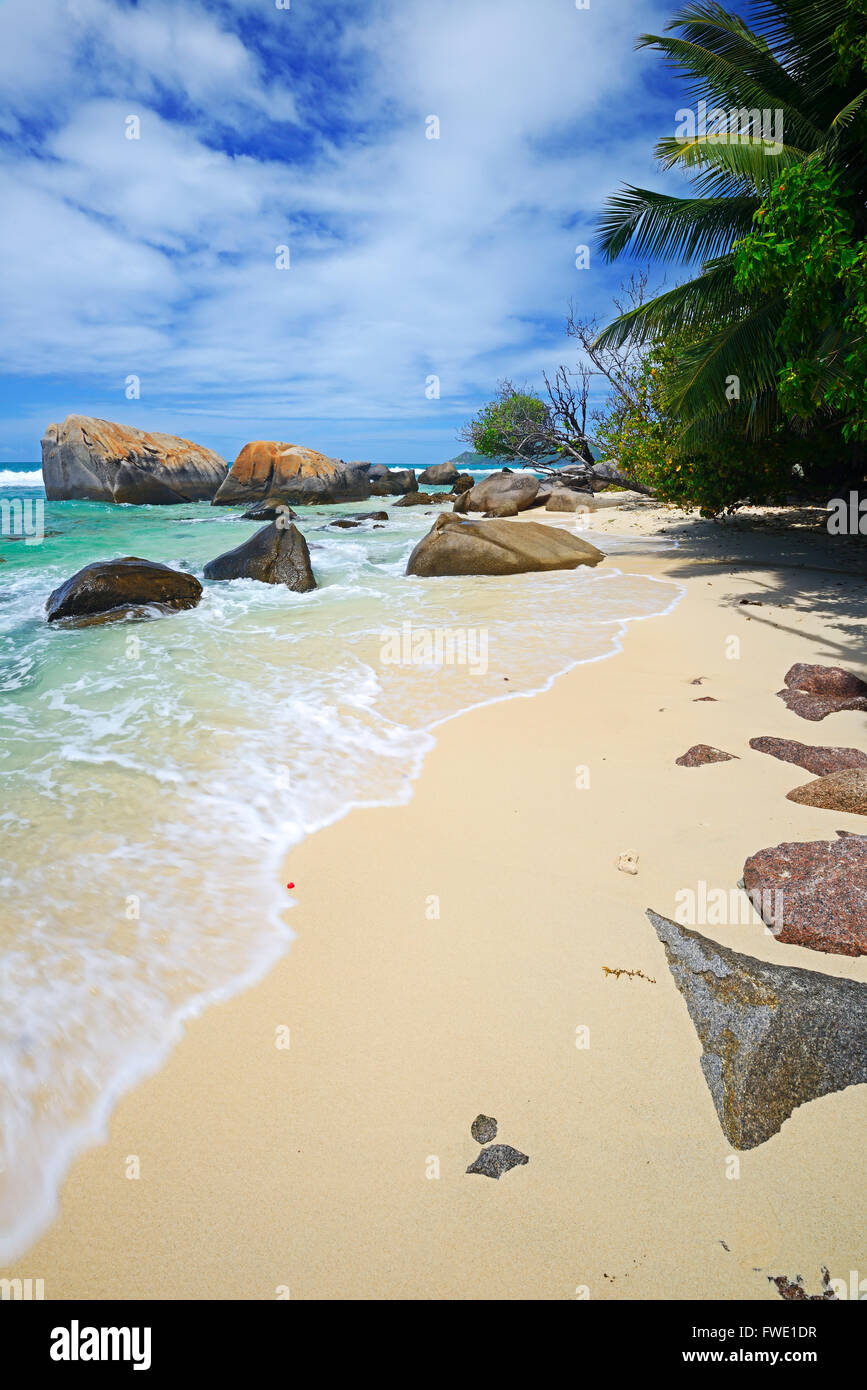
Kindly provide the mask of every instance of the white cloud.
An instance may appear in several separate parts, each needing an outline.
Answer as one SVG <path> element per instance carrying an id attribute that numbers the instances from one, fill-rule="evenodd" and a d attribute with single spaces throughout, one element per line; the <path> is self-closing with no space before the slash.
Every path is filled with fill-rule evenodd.
<path id="1" fill-rule="evenodd" d="M 605 196 L 622 180 L 652 180 L 651 131 L 636 108 L 646 56 L 633 56 L 634 35 L 660 19 L 656 0 L 637 6 L 614 0 L 580 12 L 566 0 L 439 0 L 434 6 L 383 0 L 338 32 L 335 18 L 358 10 L 331 5 L 323 31 L 302 6 L 270 16 L 266 52 L 245 46 L 230 25 L 232 6 L 213 10 L 148 2 L 122 8 L 108 0 L 58 0 L 48 37 L 30 6 L 11 0 L 0 13 L 0 53 L 12 76 L 9 96 L 27 136 L 4 156 L 7 195 L 0 244 L 3 267 L 4 368 L 10 374 L 91 379 L 93 397 L 109 392 L 132 371 L 143 378 L 138 419 L 149 411 L 182 434 L 203 417 L 237 419 L 240 441 L 257 432 L 256 410 L 269 419 L 397 416 L 425 428 L 432 417 L 473 407 L 500 375 L 533 378 L 565 350 L 558 324 L 570 294 L 603 314 L 618 272 L 574 269 L 574 247 L 592 240 L 592 223 Z M 429 372 L 442 377 L 442 401 L 426 402 L 423 387 Z M 141 116 L 141 140 L 124 138 L 124 117 Z M 275 249 L 290 245 L 292 269 L 275 269 Z M 441 139 L 424 138 L 428 114 L 441 118 Z M 300 75 L 280 77 L 281 52 Z M 229 128 L 245 152 L 233 154 Z M 322 88 L 333 70 L 334 92 Z"/>

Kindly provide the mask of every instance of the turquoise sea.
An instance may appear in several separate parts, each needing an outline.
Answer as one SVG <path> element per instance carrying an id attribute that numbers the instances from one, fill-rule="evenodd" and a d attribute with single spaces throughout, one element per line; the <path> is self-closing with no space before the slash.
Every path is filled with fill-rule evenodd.
<path id="1" fill-rule="evenodd" d="M 44 503 L 39 464 L 0 464 L 0 824 L 2 828 L 0 968 L 0 1263 L 21 1252 L 52 1219 L 60 1181 L 76 1151 L 99 1139 L 116 1098 L 161 1062 L 192 1014 L 258 978 L 291 944 L 291 898 L 280 878 L 281 859 L 301 839 L 360 805 L 392 804 L 408 799 L 438 723 L 478 704 L 533 694 L 571 666 L 616 654 L 629 623 L 669 612 L 680 596 L 678 585 L 622 574 L 614 557 L 597 569 L 503 578 L 421 580 L 404 576 L 408 553 L 433 522 L 426 508 L 392 510 L 393 499 L 298 511 L 319 587 L 305 596 L 247 580 L 208 585 L 197 610 L 79 630 L 49 628 L 42 611 L 49 592 L 81 566 L 96 560 L 135 554 L 201 574 L 205 561 L 240 543 L 256 528 L 236 510 L 197 504 L 139 508 L 77 502 Z M 385 638 L 408 625 L 416 632 L 461 631 L 484 637 L 487 665 L 384 660 Z M 44 504 L 44 538 L 14 534 L 16 509 L 1 503 Z M 335 516 L 381 509 L 392 512 L 388 524 L 341 531 L 328 525 Z M 462 816 L 459 797 L 442 814 Z M 305 884 L 305 893 L 328 892 L 328 885 Z M 577 746 L 564 776 L 582 759 Z"/>

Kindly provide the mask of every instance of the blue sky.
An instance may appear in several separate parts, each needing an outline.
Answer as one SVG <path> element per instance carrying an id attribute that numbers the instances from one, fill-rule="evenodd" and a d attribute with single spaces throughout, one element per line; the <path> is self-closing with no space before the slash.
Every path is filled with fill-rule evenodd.
<path id="1" fill-rule="evenodd" d="M 655 54 L 633 50 L 639 32 L 659 31 L 676 6 L 651 0 L 593 0 L 580 11 L 572 0 L 300 0 L 278 10 L 276 0 L 41 0 L 4 0 L 0 7 L 0 149 L 3 188 L 0 365 L 0 460 L 37 459 L 44 426 L 75 412 L 193 437 L 232 459 L 249 438 L 283 438 L 347 458 L 424 465 L 458 453 L 457 428 L 488 398 L 500 377 L 539 384 L 541 370 L 575 358 L 562 326 L 569 298 L 584 312 L 610 318 L 611 295 L 632 265 L 605 266 L 592 249 L 589 269 L 575 269 L 575 247 L 593 242 L 593 224 L 607 195 L 622 181 L 677 190 L 651 158 L 656 136 L 674 131 L 676 109 L 688 103 Z M 440 139 L 425 138 L 429 116 L 438 117 Z M 124 394 L 131 375 L 140 378 L 139 400 Z M 276 267 L 280 246 L 289 246 L 289 268 Z M 440 379 L 439 399 L 425 394 L 431 376 Z"/>

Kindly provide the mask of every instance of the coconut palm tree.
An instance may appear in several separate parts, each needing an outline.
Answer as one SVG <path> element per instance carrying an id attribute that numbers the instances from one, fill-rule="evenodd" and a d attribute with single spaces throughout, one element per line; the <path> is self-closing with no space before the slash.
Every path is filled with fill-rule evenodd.
<path id="1" fill-rule="evenodd" d="M 598 337 L 601 346 L 660 341 L 686 333 L 690 345 L 683 351 L 669 405 L 682 424 L 681 447 L 707 441 L 733 421 L 726 398 L 726 379 L 738 375 L 745 431 L 758 436 L 782 418 L 775 387 L 782 361 L 775 341 L 785 305 L 781 294 L 742 294 L 735 285 L 733 243 L 751 233 L 757 211 L 785 170 L 808 159 L 830 161 L 842 170 L 848 189 L 854 188 L 863 235 L 866 151 L 860 112 L 867 96 L 862 73 L 844 77 L 833 35 L 841 23 L 852 25 L 855 16 L 843 0 L 761 0 L 752 7 L 753 27 L 712 0 L 694 0 L 671 19 L 665 35 L 643 35 L 636 46 L 654 48 L 687 82 L 688 98 L 711 114 L 705 129 L 690 130 L 684 112 L 678 113 L 683 129 L 658 141 L 655 152 L 663 167 L 684 172 L 693 183 L 693 196 L 679 197 L 627 185 L 610 199 L 600 223 L 600 245 L 610 262 L 624 253 L 701 264 L 700 274 L 615 319 Z M 755 117 L 767 111 L 767 121 L 757 129 Z"/>

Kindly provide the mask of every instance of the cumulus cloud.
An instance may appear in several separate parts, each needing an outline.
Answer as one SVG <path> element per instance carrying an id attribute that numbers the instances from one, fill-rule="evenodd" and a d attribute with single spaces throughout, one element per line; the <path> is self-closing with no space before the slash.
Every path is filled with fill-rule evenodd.
<path id="1" fill-rule="evenodd" d="M 455 423 L 485 398 L 500 375 L 532 379 L 563 356 L 562 317 L 569 296 L 605 315 L 620 273 L 592 259 L 590 272 L 575 270 L 575 245 L 592 242 L 592 225 L 604 196 L 621 180 L 652 180 L 653 120 L 671 121 L 670 102 L 644 80 L 654 61 L 632 51 L 635 34 L 662 22 L 659 0 L 610 0 L 580 12 L 566 0 L 441 0 L 435 5 L 394 0 L 304 4 L 280 11 L 244 0 L 213 5 L 52 0 L 53 25 L 24 0 L 9 0 L 0 12 L 0 78 L 7 92 L 1 158 L 6 196 L 0 235 L 3 369 L 11 379 L 44 382 L 45 420 L 79 408 L 200 437 L 229 452 L 257 433 L 291 435 L 340 451 L 341 438 L 421 440 L 429 458 L 453 450 Z M 142 399 L 128 406 L 121 386 L 130 372 L 142 378 Z M 23 438 L 33 423 L 12 413 L 7 438 Z M 427 400 L 424 382 L 435 373 L 441 380 L 441 399 Z M 429 116 L 438 118 L 440 139 L 425 138 Z M 140 120 L 139 139 L 127 139 L 129 115 Z M 279 246 L 289 247 L 289 269 L 277 269 Z"/>

